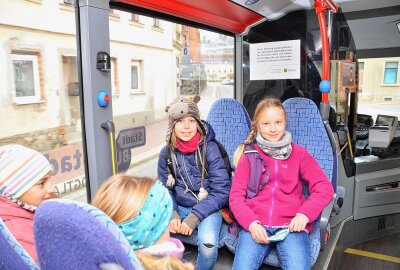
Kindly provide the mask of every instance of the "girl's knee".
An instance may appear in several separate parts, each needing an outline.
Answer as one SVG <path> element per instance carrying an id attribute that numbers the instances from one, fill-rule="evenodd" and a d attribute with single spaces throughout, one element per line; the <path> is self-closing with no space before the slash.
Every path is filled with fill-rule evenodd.
<path id="1" fill-rule="evenodd" d="M 205 247 L 206 248 L 212 248 L 218 245 L 218 237 L 214 237 L 208 236 L 207 237 L 201 238 L 199 238 L 199 246 L 201 245 Z"/>

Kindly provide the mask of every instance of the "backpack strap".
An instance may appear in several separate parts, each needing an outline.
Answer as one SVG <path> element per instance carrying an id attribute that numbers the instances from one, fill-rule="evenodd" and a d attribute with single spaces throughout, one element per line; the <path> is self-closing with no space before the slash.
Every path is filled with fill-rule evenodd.
<path id="1" fill-rule="evenodd" d="M 223 145 L 218 141 L 214 139 L 213 141 L 217 144 L 219 150 L 222 158 L 223 160 L 228 173 L 229 177 L 231 177 L 233 170 L 230 162 L 229 157 Z M 202 160 L 201 151 L 202 153 L 202 146 L 200 146 L 196 151 L 196 164 L 200 171 L 203 167 L 205 170 L 205 174 L 208 178 L 208 162 L 206 157 L 205 160 Z"/>
<path id="2" fill-rule="evenodd" d="M 171 146 L 167 145 L 166 147 L 166 151 L 167 165 L 169 169 L 169 173 L 176 179 L 176 159 L 172 156 L 175 155 L 175 154 Z"/>
<path id="3" fill-rule="evenodd" d="M 220 152 L 225 164 L 225 166 L 228 172 L 229 177 L 231 177 L 233 171 L 228 154 L 226 150 L 222 144 L 219 141 L 215 140 L 214 140 L 217 144 Z"/>
<path id="4" fill-rule="evenodd" d="M 269 179 L 269 169 L 264 163 L 263 159 L 255 148 L 253 143 L 245 145 L 244 153 L 247 157 L 249 162 L 250 168 L 250 177 L 247 190 L 247 199 L 253 198 L 257 195 L 259 190 L 263 190 Z M 262 174 L 265 167 L 265 177 L 261 181 Z"/>

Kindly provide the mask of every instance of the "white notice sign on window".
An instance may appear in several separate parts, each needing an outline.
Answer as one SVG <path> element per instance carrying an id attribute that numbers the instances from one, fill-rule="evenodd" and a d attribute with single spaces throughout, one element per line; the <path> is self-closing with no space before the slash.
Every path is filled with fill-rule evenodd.
<path id="1" fill-rule="evenodd" d="M 290 41 L 286 41 L 262 43 L 250 44 L 250 80 L 263 80 L 286 79 L 300 79 L 300 40 L 292 40 Z"/>

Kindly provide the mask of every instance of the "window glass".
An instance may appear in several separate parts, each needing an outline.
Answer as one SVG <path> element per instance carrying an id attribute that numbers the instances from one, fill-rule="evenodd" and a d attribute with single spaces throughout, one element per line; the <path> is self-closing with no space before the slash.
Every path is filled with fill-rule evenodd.
<path id="1" fill-rule="evenodd" d="M 140 92 L 139 81 L 139 63 L 135 62 L 137 63 L 133 63 L 131 67 L 131 88 L 133 93 L 138 93 Z"/>
<path id="2" fill-rule="evenodd" d="M 121 130 L 144 126 L 146 130 L 146 145 L 130 150 L 132 158 L 128 172 L 134 174 L 145 175 L 155 177 L 157 173 L 157 163 L 159 152 L 165 144 L 165 137 L 167 129 L 167 116 L 165 109 L 171 101 L 181 95 L 188 96 L 198 95 L 202 98 L 198 104 L 202 118 L 206 119 L 211 105 L 216 99 L 226 97 L 233 97 L 234 89 L 233 73 L 234 67 L 234 37 L 224 35 L 155 18 L 140 15 L 140 25 L 130 23 L 135 16 L 131 13 L 118 10 L 113 10 L 121 19 L 117 22 L 110 18 L 110 50 L 111 56 L 117 59 L 117 71 L 114 75 L 117 79 L 119 87 L 119 94 L 112 99 L 113 119 L 115 126 L 117 138 Z"/>
<path id="3" fill-rule="evenodd" d="M 2 11 L 0 18 L 0 63 L 0 99 L 2 103 L 0 110 L 0 122 L 2 126 L 0 134 L 0 145 L 13 144 L 20 144 L 34 149 L 44 154 L 52 165 L 53 183 L 58 194 L 64 198 L 86 201 L 86 182 L 84 170 L 79 92 L 76 57 L 77 53 L 76 40 L 75 10 L 71 5 L 75 2 L 64 0 L 55 5 L 50 1 L 41 1 L 40 6 L 28 1 L 17 1 L 1 2 L 0 7 Z"/>
<path id="4" fill-rule="evenodd" d="M 398 64 L 398 62 L 386 62 L 385 65 L 384 78 L 383 83 L 386 84 L 396 84 L 397 82 Z"/>
<path id="5" fill-rule="evenodd" d="M 374 58 L 358 59 L 358 80 L 359 90 L 362 86 L 362 91 L 359 91 L 358 96 L 358 103 L 357 112 L 360 114 L 364 114 L 372 116 L 375 122 L 378 114 L 393 116 L 398 116 L 400 120 L 400 87 L 397 83 L 397 76 L 398 64 L 400 60 L 400 57 L 392 57 L 388 58 Z"/>
<path id="6" fill-rule="evenodd" d="M 24 55 L 12 54 L 11 56 L 13 67 L 13 75 L 14 83 L 15 99 L 17 103 L 31 103 L 38 102 L 40 99 L 39 72 L 37 56 L 31 55 Z"/>

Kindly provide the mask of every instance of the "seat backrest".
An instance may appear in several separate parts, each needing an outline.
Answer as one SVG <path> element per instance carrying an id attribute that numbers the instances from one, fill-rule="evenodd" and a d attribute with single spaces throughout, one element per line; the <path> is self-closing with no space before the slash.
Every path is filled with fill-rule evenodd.
<path id="1" fill-rule="evenodd" d="M 243 105 L 235 99 L 227 98 L 223 98 L 215 101 L 212 105 L 208 114 L 207 121 L 212 127 L 214 130 L 216 135 L 216 139 L 223 145 L 226 150 L 230 160 L 232 168 L 233 166 L 234 168 L 232 160 L 233 155 L 238 146 L 244 142 L 250 132 L 251 126 L 251 121 L 247 112 Z"/>
<path id="2" fill-rule="evenodd" d="M 142 269 L 141 266 L 123 233 L 111 219 L 104 213 L 98 209 L 90 205 L 73 201 L 60 199 L 54 199 L 42 203 L 36 210 L 34 222 L 34 227 L 35 239 L 40 267 L 42 270 L 51 269 L 89 269 L 98 270 L 101 264 L 115 264 L 119 265 L 124 269 Z"/>
<path id="3" fill-rule="evenodd" d="M 18 269 L 25 270 L 23 269 L 40 270 L 34 261 L 18 242 L 10 232 L 0 217 L 0 270 L 7 269 Z"/>
<path id="4" fill-rule="evenodd" d="M 337 162 L 335 162 L 336 156 L 333 151 L 328 135 L 318 109 L 312 100 L 304 98 L 290 98 L 283 103 L 287 116 L 287 124 L 286 129 L 291 132 L 292 136 L 294 142 L 306 148 L 311 155 L 317 160 L 320 166 L 324 171 L 336 191 L 336 182 L 334 178 L 336 177 L 335 169 Z"/>

